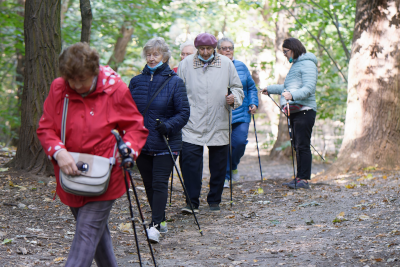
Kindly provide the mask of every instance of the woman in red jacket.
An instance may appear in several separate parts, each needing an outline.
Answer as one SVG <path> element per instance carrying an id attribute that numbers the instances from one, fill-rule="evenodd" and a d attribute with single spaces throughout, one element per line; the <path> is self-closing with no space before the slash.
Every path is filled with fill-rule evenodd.
<path id="1" fill-rule="evenodd" d="M 76 229 L 66 266 L 90 266 L 94 258 L 98 266 L 117 266 L 107 222 L 111 208 L 115 200 L 124 194 L 126 190 L 121 169 L 118 165 L 114 165 L 108 187 L 105 193 L 99 196 L 89 197 L 76 195 L 65 192 L 60 185 L 59 178 L 60 169 L 67 175 L 80 175 L 74 160 L 68 151 L 85 153 L 109 158 L 113 156 L 114 148 L 116 141 L 110 130 L 118 129 L 127 145 L 132 149 L 134 159 L 138 156 L 146 141 L 148 132 L 143 123 L 143 118 L 138 111 L 127 87 L 118 74 L 108 67 L 99 65 L 99 54 L 85 43 L 77 43 L 64 50 L 59 59 L 59 69 L 62 77 L 55 79 L 51 85 L 49 94 L 44 104 L 44 112 L 40 120 L 37 134 L 46 154 L 53 163 L 57 182 L 56 192 L 64 204 L 69 206 L 76 220 Z M 68 111 L 65 133 L 65 144 L 61 139 L 61 129 L 64 98 L 69 98 Z"/>

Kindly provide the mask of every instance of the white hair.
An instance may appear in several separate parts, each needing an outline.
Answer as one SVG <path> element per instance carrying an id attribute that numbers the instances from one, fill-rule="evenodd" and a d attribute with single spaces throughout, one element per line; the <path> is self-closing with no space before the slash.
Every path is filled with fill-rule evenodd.
<path id="1" fill-rule="evenodd" d="M 180 51 L 182 52 L 183 49 L 188 46 L 193 46 L 195 53 L 197 50 L 194 45 L 194 41 L 193 40 L 189 40 L 180 45 Z"/>
<path id="2" fill-rule="evenodd" d="M 167 44 L 164 39 L 165 38 L 160 37 L 156 37 L 151 39 L 144 45 L 142 54 L 143 58 L 147 58 L 146 57 L 147 52 L 154 49 L 154 50 L 159 52 L 163 54 L 163 61 L 168 61 L 171 56 L 171 52 Z"/>

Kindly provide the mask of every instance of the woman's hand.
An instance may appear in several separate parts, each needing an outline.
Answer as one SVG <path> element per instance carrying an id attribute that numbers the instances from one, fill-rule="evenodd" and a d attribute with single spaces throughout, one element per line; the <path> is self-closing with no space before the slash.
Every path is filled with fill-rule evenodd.
<path id="1" fill-rule="evenodd" d="M 288 101 L 289 100 L 293 100 L 292 97 L 291 93 L 289 92 L 285 92 L 281 94 L 283 95 L 281 96 L 285 96 L 283 97 Z"/>
<path id="2" fill-rule="evenodd" d="M 253 104 L 249 106 L 249 113 L 251 114 L 255 114 L 257 110 L 257 106 Z"/>
<path id="3" fill-rule="evenodd" d="M 59 166 L 62 172 L 68 175 L 74 176 L 75 175 L 79 175 L 80 173 L 78 170 L 75 162 L 71 155 L 69 154 L 67 150 L 62 150 L 56 155 L 56 159 Z"/>
<path id="4" fill-rule="evenodd" d="M 229 106 L 230 105 L 234 104 L 234 95 L 232 94 L 228 95 L 226 95 L 226 102 Z"/>
<path id="5" fill-rule="evenodd" d="M 265 95 L 269 95 L 268 90 L 267 92 L 267 87 L 263 89 L 262 89 L 261 93 Z"/>

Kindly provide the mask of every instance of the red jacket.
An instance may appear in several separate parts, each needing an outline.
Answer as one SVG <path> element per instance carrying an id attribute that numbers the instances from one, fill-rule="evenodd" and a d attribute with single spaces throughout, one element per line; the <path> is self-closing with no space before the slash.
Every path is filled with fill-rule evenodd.
<path id="1" fill-rule="evenodd" d="M 103 195 L 94 197 L 84 197 L 66 193 L 59 183 L 59 166 L 52 156 L 56 151 L 63 148 L 68 151 L 92 154 L 109 158 L 114 152 L 115 138 L 110 131 L 117 128 L 127 145 L 131 147 L 135 156 L 138 156 L 146 141 L 148 130 L 144 127 L 142 115 L 138 112 L 137 108 L 125 83 L 121 80 L 120 76 L 107 66 L 100 66 L 96 90 L 84 98 L 69 87 L 68 83 L 62 78 L 57 78 L 52 82 L 49 94 L 44 104 L 44 112 L 40 120 L 37 135 L 46 153 L 53 164 L 57 182 L 56 192 L 63 203 L 71 207 L 80 207 L 89 202 L 111 200 L 116 199 L 123 195 L 126 190 L 122 172 L 118 162 L 113 167 L 109 185 L 107 190 Z M 61 125 L 64 99 L 67 95 L 69 101 L 66 128 L 66 135 L 65 146 L 61 140 Z"/>

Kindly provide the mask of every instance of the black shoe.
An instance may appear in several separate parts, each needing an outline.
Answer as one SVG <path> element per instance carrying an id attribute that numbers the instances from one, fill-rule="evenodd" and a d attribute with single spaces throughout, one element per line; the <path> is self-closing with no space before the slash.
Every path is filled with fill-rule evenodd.
<path id="1" fill-rule="evenodd" d="M 193 214 L 192 209 L 191 209 L 190 205 L 189 205 L 185 206 L 185 207 L 181 209 L 181 212 L 184 214 Z M 195 207 L 193 207 L 194 213 L 199 213 L 199 209 Z"/>
<path id="2" fill-rule="evenodd" d="M 298 178 L 294 179 L 287 183 L 283 183 L 282 186 L 289 186 L 291 184 L 295 185 L 293 184 L 295 184 L 295 180 Z"/>
<path id="3" fill-rule="evenodd" d="M 308 184 L 307 180 L 298 179 L 296 185 L 295 183 L 291 184 L 288 185 L 289 188 L 293 189 L 297 189 L 301 188 L 306 189 L 310 189 L 309 182 Z"/>
<path id="4" fill-rule="evenodd" d="M 212 204 L 208 205 L 210 206 L 210 212 L 220 212 L 220 209 L 219 204 Z"/>

